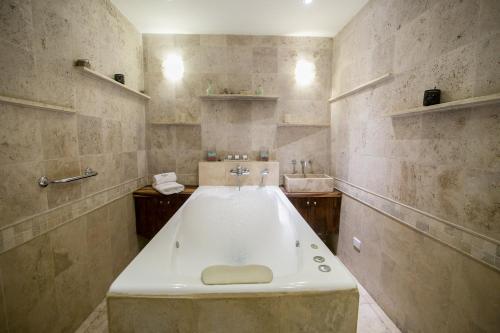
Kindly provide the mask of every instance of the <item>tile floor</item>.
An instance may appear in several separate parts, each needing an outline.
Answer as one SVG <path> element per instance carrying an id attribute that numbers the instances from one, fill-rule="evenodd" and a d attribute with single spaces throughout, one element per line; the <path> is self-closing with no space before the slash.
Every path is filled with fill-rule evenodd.
<path id="1" fill-rule="evenodd" d="M 358 286 L 360 295 L 359 304 L 358 324 L 357 333 L 400 333 L 400 331 L 378 305 L 362 286 L 358 282 Z M 105 299 L 103 300 L 82 324 L 76 332 L 77 333 L 108 333 L 107 312 Z"/>

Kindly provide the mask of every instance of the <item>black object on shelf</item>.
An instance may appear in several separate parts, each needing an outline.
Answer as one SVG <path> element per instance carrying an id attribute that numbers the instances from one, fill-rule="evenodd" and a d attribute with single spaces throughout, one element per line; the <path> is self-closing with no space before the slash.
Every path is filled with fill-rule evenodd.
<path id="1" fill-rule="evenodd" d="M 90 68 L 91 67 L 90 62 L 88 59 L 77 59 L 75 62 L 75 66 L 82 67 Z"/>
<path id="2" fill-rule="evenodd" d="M 122 83 L 120 84 L 125 84 L 125 78 L 124 74 L 114 74 L 114 77 L 115 81 Z"/>
<path id="3" fill-rule="evenodd" d="M 423 101 L 423 106 L 428 106 L 438 104 L 440 104 L 440 99 L 441 91 L 435 87 L 434 89 L 426 90 L 425 89 Z"/>

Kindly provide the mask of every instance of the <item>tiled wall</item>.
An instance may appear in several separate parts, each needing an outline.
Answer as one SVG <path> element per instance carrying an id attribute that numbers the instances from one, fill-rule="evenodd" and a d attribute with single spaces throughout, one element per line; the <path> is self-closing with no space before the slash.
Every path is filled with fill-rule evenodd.
<path id="1" fill-rule="evenodd" d="M 332 144 L 332 173 L 338 178 L 337 187 L 346 193 L 343 200 L 338 253 L 340 257 L 402 330 L 420 332 L 457 332 L 496 331 L 500 326 L 500 231 L 499 190 L 500 170 L 499 157 L 500 110 L 499 105 L 400 118 L 385 117 L 384 113 L 421 106 L 424 89 L 441 88 L 443 102 L 500 92 L 500 2 L 493 0 L 473 0 L 393 1 L 371 0 L 334 40 L 332 91 L 334 96 L 389 72 L 393 72 L 394 78 L 374 87 L 334 102 L 331 106 Z M 360 238 L 363 243 L 360 254 L 352 248 L 353 236 Z"/>
<path id="2" fill-rule="evenodd" d="M 309 159 L 313 161 L 313 171 L 329 173 L 329 130 L 325 128 L 303 127 L 277 127 L 277 123 L 285 121 L 285 115 L 289 114 L 295 122 L 316 123 L 329 123 L 329 118 L 327 101 L 330 95 L 332 39 L 328 38 L 241 36 L 225 35 L 162 35 L 146 34 L 144 38 L 145 80 L 147 91 L 152 97 L 147 110 L 147 123 L 171 122 L 198 123 L 198 126 L 148 125 L 148 157 L 150 174 L 175 170 L 183 184 L 196 184 L 198 180 L 198 161 L 203 160 L 207 150 L 216 150 L 220 156 L 230 153 L 248 153 L 251 159 L 256 159 L 261 148 L 269 150 L 271 159 L 279 160 L 281 173 L 291 172 L 291 160 Z M 278 102 L 264 101 L 201 101 L 199 96 L 205 94 L 209 81 L 213 81 L 213 88 L 217 92 L 225 87 L 234 91 L 247 90 L 254 91 L 261 84 L 266 95 L 279 95 Z M 184 61 L 185 74 L 181 82 L 172 82 L 166 79 L 162 72 L 162 62 L 171 53 L 180 54 Z M 294 80 L 295 64 L 299 58 L 313 62 L 316 67 L 316 79 L 308 86 L 298 86 Z"/>
<path id="3" fill-rule="evenodd" d="M 19 1 L 13 0 L 0 3 L 0 95 L 75 108 L 75 113 L 63 113 L 0 103 L 0 244 L 0 332 L 39 332 L 72 331 L 102 299 L 113 278 L 137 252 L 137 241 L 134 230 L 134 213 L 130 192 L 142 184 L 147 171 L 145 147 L 145 101 L 113 85 L 82 74 L 72 66 L 75 58 L 89 58 L 94 69 L 110 77 L 114 73 L 125 73 L 127 85 L 138 90 L 143 88 L 142 37 L 108 0 L 76 1 Z M 38 177 L 45 175 L 53 179 L 81 174 L 87 165 L 99 172 L 98 176 L 79 182 L 42 188 L 37 185 Z"/>

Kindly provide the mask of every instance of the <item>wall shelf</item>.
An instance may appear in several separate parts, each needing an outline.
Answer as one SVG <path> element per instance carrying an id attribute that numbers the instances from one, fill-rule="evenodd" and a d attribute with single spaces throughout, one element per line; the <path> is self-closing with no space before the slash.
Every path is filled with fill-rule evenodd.
<path id="1" fill-rule="evenodd" d="M 443 103 L 429 106 L 425 106 L 413 108 L 391 113 L 387 113 L 386 116 L 395 117 L 411 116 L 414 115 L 427 113 L 444 111 L 474 107 L 489 105 L 500 103 L 500 93 L 499 93 L 489 95 L 464 99 L 451 102 Z"/>
<path id="2" fill-rule="evenodd" d="M 203 95 L 198 97 L 203 100 L 217 100 L 221 101 L 226 100 L 235 100 L 256 101 L 275 101 L 279 99 L 279 96 L 252 95 L 230 94 L 214 94 L 212 95 Z"/>
<path id="3" fill-rule="evenodd" d="M 151 97 L 138 91 L 134 89 L 130 88 L 125 85 L 118 82 L 113 79 L 106 76 L 102 74 L 83 66 L 76 66 L 82 73 L 108 82 L 122 88 L 129 92 L 134 94 L 142 98 L 149 100 Z"/>
<path id="4" fill-rule="evenodd" d="M 165 126 L 201 126 L 201 123 L 180 122 L 151 122 L 150 125 Z"/>
<path id="5" fill-rule="evenodd" d="M 74 108 L 48 104 L 24 99 L 15 98 L 4 96 L 0 96 L 0 102 L 13 105 L 24 107 L 35 108 L 44 110 L 61 112 L 74 114 L 76 112 Z"/>
<path id="6" fill-rule="evenodd" d="M 319 123 L 313 124 L 315 123 L 278 123 L 278 127 L 326 127 L 330 127 L 330 124 L 326 123 Z"/>
<path id="7" fill-rule="evenodd" d="M 368 82 L 358 86 L 348 91 L 338 95 L 329 99 L 330 104 L 331 103 L 338 100 L 348 96 L 356 93 L 371 86 L 373 86 L 379 83 L 389 79 L 392 77 L 392 73 L 387 73 L 379 77 Z"/>

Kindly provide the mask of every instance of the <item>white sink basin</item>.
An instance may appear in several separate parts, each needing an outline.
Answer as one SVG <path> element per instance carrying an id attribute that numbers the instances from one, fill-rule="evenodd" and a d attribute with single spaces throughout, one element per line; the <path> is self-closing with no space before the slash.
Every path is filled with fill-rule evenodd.
<path id="1" fill-rule="evenodd" d="M 334 188 L 334 182 L 333 178 L 327 175 L 323 174 L 306 174 L 306 178 L 301 174 L 284 174 L 284 185 L 287 192 L 332 192 Z"/>

